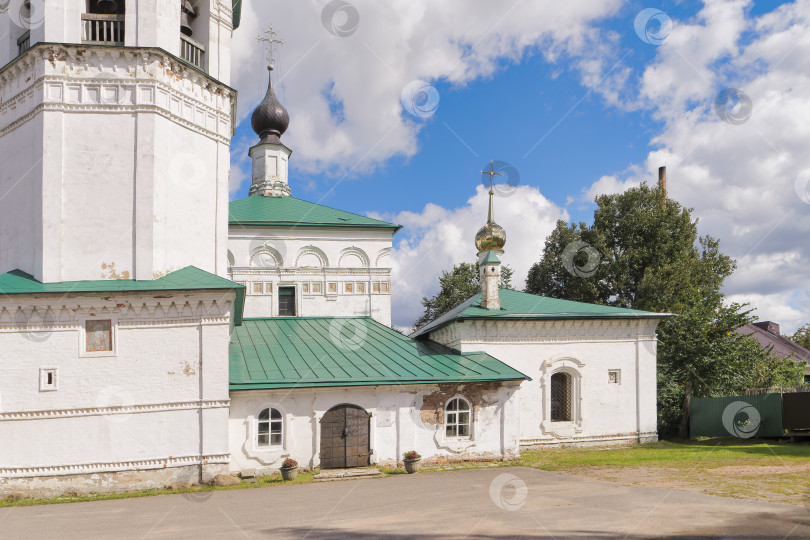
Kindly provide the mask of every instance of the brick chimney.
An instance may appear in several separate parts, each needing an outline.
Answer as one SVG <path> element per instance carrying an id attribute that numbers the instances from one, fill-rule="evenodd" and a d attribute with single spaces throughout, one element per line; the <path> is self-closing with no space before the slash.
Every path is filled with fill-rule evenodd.
<path id="1" fill-rule="evenodd" d="M 757 327 L 767 331 L 775 335 L 780 336 L 780 329 L 779 324 L 775 323 L 771 321 L 763 321 L 759 322 L 756 322 L 752 324 Z"/>
<path id="2" fill-rule="evenodd" d="M 660 166 L 658 172 L 658 186 L 666 192 L 667 187 L 666 184 L 666 166 Z"/>

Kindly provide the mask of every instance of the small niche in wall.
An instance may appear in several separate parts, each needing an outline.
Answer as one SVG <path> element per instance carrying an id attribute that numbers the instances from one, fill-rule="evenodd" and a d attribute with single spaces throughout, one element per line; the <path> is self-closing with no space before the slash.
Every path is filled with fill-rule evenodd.
<path id="1" fill-rule="evenodd" d="M 620 370 L 609 370 L 608 373 L 608 383 L 611 384 L 620 384 Z"/>
<path id="2" fill-rule="evenodd" d="M 45 391 L 53 391 L 57 390 L 57 368 L 44 368 L 40 369 L 40 373 L 39 390 L 44 392 Z"/>

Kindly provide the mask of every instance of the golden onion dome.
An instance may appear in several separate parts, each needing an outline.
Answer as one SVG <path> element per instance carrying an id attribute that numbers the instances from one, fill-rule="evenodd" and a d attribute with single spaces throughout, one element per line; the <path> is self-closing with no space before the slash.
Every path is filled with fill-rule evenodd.
<path id="1" fill-rule="evenodd" d="M 491 250 L 502 250 L 506 241 L 506 234 L 504 228 L 493 222 L 487 222 L 477 233 L 475 239 L 475 244 L 479 252 Z"/>
<path id="2" fill-rule="evenodd" d="M 489 206 L 487 222 L 477 233 L 475 239 L 475 244 L 479 253 L 490 250 L 502 250 L 506 241 L 506 236 L 505 229 L 499 225 L 494 220 L 494 208 L 493 199 L 494 193 L 490 185 L 489 198 Z"/>

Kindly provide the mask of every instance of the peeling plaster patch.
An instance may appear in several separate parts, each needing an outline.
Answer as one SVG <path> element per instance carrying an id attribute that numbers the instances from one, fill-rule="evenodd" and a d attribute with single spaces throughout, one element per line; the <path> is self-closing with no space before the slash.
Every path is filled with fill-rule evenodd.
<path id="1" fill-rule="evenodd" d="M 444 407 L 449 400 L 456 396 L 462 396 L 470 402 L 473 408 L 473 417 L 477 416 L 481 406 L 487 407 L 498 403 L 498 399 L 493 396 L 502 386 L 502 382 L 486 382 L 482 383 L 469 383 L 439 384 L 437 390 L 423 396 L 420 417 L 423 423 L 429 425 L 444 424 Z"/>
<path id="2" fill-rule="evenodd" d="M 108 264 L 102 262 L 101 269 L 102 267 L 101 279 L 125 280 L 130 279 L 130 272 L 125 270 L 119 274 L 115 268 L 115 262 Z"/>
<path id="3" fill-rule="evenodd" d="M 197 374 L 188 362 L 186 362 L 183 371 L 184 374 L 188 377 L 195 375 Z"/>

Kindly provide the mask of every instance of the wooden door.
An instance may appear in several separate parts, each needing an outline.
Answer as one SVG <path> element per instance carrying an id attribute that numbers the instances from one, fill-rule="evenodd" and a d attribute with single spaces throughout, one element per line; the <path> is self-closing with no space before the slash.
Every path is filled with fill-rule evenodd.
<path id="1" fill-rule="evenodd" d="M 346 404 L 342 404 L 335 407 L 326 412 L 321 422 L 320 465 L 322 469 L 333 468 L 360 467 L 369 465 L 370 451 L 370 414 L 358 406 Z"/>

